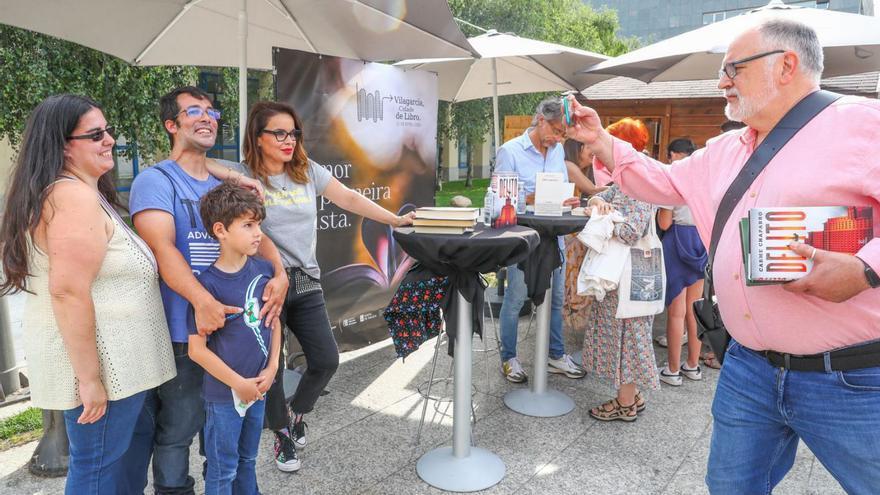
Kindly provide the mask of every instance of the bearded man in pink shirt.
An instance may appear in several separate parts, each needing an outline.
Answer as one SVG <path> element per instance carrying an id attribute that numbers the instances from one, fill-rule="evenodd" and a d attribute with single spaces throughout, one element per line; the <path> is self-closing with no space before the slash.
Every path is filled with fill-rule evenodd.
<path id="1" fill-rule="evenodd" d="M 868 242 L 855 256 L 831 252 L 796 243 L 789 246 L 800 255 L 815 260 L 812 272 L 802 279 L 782 285 L 746 287 L 743 277 L 742 256 L 737 223 L 751 208 L 783 206 L 872 206 L 875 236 L 880 225 L 880 101 L 845 96 L 823 110 L 781 149 L 743 195 L 724 226 L 715 256 L 713 275 L 721 316 L 732 337 L 720 375 L 713 405 L 713 431 L 706 483 L 712 493 L 769 493 L 793 465 L 800 438 L 849 493 L 875 493 L 880 487 L 880 289 L 876 270 L 880 272 L 880 238 Z M 726 117 L 748 125 L 709 141 L 705 148 L 669 167 L 651 159 L 604 131 L 596 112 L 573 101 L 574 119 L 568 135 L 588 145 L 595 155 L 597 167 L 605 166 L 626 194 L 656 204 L 690 206 L 703 243 L 708 246 L 720 200 L 749 157 L 783 116 L 803 98 L 818 90 L 824 55 L 815 32 L 805 25 L 785 20 L 770 20 L 743 33 L 730 44 L 717 83 L 727 99 Z"/>

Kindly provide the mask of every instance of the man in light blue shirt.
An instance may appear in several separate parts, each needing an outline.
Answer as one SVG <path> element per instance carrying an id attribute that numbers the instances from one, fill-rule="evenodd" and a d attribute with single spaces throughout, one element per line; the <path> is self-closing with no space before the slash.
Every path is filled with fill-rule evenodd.
<path id="1" fill-rule="evenodd" d="M 505 143 L 498 150 L 495 170 L 499 172 L 516 172 L 519 176 L 519 182 L 531 199 L 535 189 L 537 172 L 560 172 L 568 181 L 568 175 L 561 143 L 565 138 L 565 125 L 562 119 L 562 107 L 560 98 L 550 98 L 543 101 L 538 105 L 531 127 L 520 136 Z M 507 285 L 500 313 L 502 373 L 512 383 L 521 383 L 527 381 L 527 376 L 516 356 L 517 330 L 520 311 L 527 297 L 527 290 L 523 272 L 515 264 L 507 268 Z M 571 357 L 564 352 L 564 340 L 562 330 L 562 308 L 564 300 L 564 279 L 565 267 L 562 238 L 559 237 L 559 246 L 564 264 L 552 273 L 552 291 L 548 371 L 565 375 L 570 378 L 582 378 L 585 374 L 584 370 L 572 362 Z"/>

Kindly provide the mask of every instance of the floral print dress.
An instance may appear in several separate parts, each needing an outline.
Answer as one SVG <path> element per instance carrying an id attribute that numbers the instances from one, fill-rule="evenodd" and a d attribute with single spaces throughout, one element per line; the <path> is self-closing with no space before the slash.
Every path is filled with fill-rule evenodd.
<path id="1" fill-rule="evenodd" d="M 624 319 L 617 319 L 618 294 L 616 290 L 608 292 L 602 301 L 593 301 L 589 308 L 583 347 L 583 365 L 585 369 L 610 379 L 615 390 L 624 384 L 633 383 L 640 387 L 659 389 L 659 376 L 655 361 L 652 339 L 653 316 Z M 636 200 L 622 193 L 616 184 L 597 195 L 610 204 L 626 218 L 627 222 L 615 225 L 614 236 L 628 245 L 634 245 L 648 230 L 649 223 L 654 219 L 654 205 Z"/>

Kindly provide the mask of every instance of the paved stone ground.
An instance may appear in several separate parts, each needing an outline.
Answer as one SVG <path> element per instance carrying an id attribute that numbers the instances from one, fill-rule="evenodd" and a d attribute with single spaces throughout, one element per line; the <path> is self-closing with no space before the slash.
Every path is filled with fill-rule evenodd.
<path id="1" fill-rule="evenodd" d="M 508 469 L 504 480 L 484 493 L 675 494 L 707 493 L 703 480 L 711 431 L 710 403 L 718 371 L 706 370 L 703 382 L 686 382 L 681 388 L 664 387 L 661 391 L 647 393 L 648 407 L 634 424 L 600 423 L 589 418 L 587 410 L 612 396 L 609 386 L 590 376 L 578 381 L 551 374 L 548 385 L 569 394 L 576 402 L 576 410 L 562 417 L 545 419 L 525 417 L 506 408 L 501 400 L 505 392 L 521 386 L 508 383 L 501 376 L 491 321 L 486 321 L 490 352 L 474 352 L 474 403 L 476 407 L 475 444 L 499 454 Z M 432 341 L 402 362 L 396 358 L 389 340 L 343 356 L 340 369 L 328 387 L 331 393 L 321 399 L 309 419 L 309 445 L 301 455 L 304 465 L 300 473 L 286 474 L 276 470 L 271 459 L 271 433 L 263 433 L 263 448 L 256 465 L 263 494 L 330 494 L 351 493 L 378 494 L 441 493 L 418 479 L 414 465 L 421 454 L 433 448 L 451 444 L 452 410 L 450 402 L 429 403 L 428 419 L 419 445 L 412 445 L 423 405 L 416 387 L 429 377 L 434 346 Z M 62 494 L 64 479 L 40 479 L 29 474 L 25 466 L 36 444 L 32 443 L 0 453 L 0 494 Z M 843 490 L 802 444 L 793 469 L 774 493 L 787 494 L 841 494 Z M 520 321 L 519 356 L 530 373 L 534 333 L 527 334 L 528 318 Z M 441 351 L 436 371 L 441 377 L 451 370 L 451 360 Z M 568 334 L 569 349 L 580 349 L 581 335 Z M 201 465 L 195 446 L 191 458 L 191 466 Z M 658 363 L 665 362 L 665 349 L 656 348 Z M 654 332 L 662 332 L 663 320 L 659 317 Z M 483 343 L 475 338 L 474 350 L 482 350 Z"/>

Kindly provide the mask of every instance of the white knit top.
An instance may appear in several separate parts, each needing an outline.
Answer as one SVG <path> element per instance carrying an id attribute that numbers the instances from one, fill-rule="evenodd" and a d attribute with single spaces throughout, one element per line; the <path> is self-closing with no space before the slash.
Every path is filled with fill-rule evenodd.
<path id="1" fill-rule="evenodd" d="M 92 288 L 96 325 L 96 339 L 102 382 L 110 400 L 119 400 L 162 384 L 177 375 L 154 261 L 144 243 L 132 233 L 115 213 L 107 212 L 114 225 L 114 232 L 107 246 L 107 252 Z M 24 321 L 25 347 L 32 400 L 35 406 L 45 409 L 66 410 L 81 406 L 76 377 L 54 315 L 49 290 L 48 257 L 31 240 L 29 257 L 32 276 L 28 280 L 28 289 L 34 293 L 27 296 Z"/>

